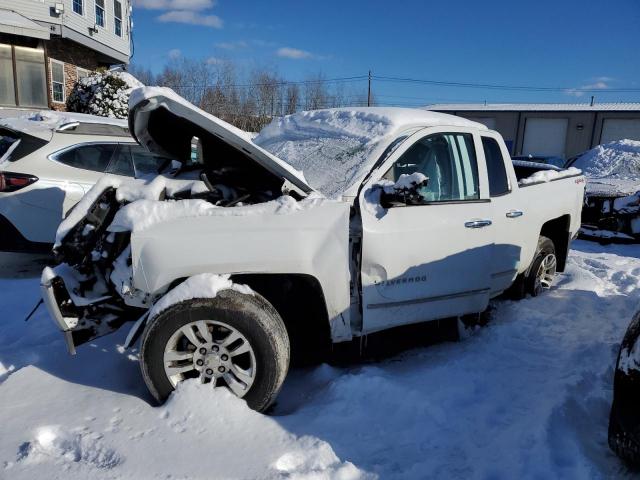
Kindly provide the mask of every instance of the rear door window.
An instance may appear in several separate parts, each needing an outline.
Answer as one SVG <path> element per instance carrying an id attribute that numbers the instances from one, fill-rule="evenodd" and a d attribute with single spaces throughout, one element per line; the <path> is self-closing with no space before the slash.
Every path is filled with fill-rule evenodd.
<path id="1" fill-rule="evenodd" d="M 60 153 L 55 156 L 55 160 L 69 166 L 102 173 L 106 171 L 116 150 L 118 145 L 114 144 L 87 144 L 75 146 Z"/>
<path id="2" fill-rule="evenodd" d="M 482 144 L 486 161 L 489 183 L 490 195 L 491 197 L 503 195 L 510 192 L 510 188 L 504 160 L 499 144 L 494 138 L 482 136 Z"/>
<path id="3" fill-rule="evenodd" d="M 17 136 L 7 131 L 0 130 L 0 158 L 2 158 L 13 145 L 19 140 Z"/>
<path id="4" fill-rule="evenodd" d="M 120 144 L 117 148 L 113 155 L 109 165 L 107 168 L 106 172 L 111 174 L 134 177 L 134 170 L 128 146 Z"/>
<path id="5" fill-rule="evenodd" d="M 140 145 L 130 145 L 130 149 L 135 168 L 136 176 L 138 177 L 150 174 L 157 174 L 162 165 L 167 162 L 167 158 L 153 154 Z"/>

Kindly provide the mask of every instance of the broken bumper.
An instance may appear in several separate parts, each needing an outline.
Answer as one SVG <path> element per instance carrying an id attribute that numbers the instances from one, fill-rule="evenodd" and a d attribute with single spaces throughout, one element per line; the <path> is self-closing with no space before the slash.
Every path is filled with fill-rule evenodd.
<path id="1" fill-rule="evenodd" d="M 63 315 L 60 306 L 65 297 L 66 289 L 64 282 L 61 277 L 57 276 L 51 268 L 46 267 L 42 273 L 41 282 L 41 289 L 43 301 L 51 317 L 57 326 L 63 333 L 67 348 L 70 354 L 75 355 L 76 352 L 72 332 L 72 330 L 77 326 L 79 318 L 73 316 Z"/>

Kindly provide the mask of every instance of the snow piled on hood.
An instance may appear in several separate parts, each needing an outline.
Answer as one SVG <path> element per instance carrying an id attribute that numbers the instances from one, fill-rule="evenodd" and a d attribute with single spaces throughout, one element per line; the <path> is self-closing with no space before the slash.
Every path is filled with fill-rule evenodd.
<path id="1" fill-rule="evenodd" d="M 203 191 L 204 182 L 197 180 L 173 178 L 164 175 L 150 176 L 139 179 L 132 179 L 108 175 L 104 175 L 98 180 L 69 213 L 59 226 L 56 233 L 54 248 L 58 247 L 66 235 L 84 218 L 91 207 L 105 190 L 109 188 L 116 188 L 116 199 L 120 202 L 135 202 L 143 200 L 157 202 L 165 193 L 170 196 L 174 195 L 179 192 L 189 190 L 193 193 Z"/>
<path id="2" fill-rule="evenodd" d="M 483 125 L 460 117 L 422 110 L 397 108 L 375 108 L 355 108 L 331 109 L 302 112 L 275 119 L 260 132 L 253 142 L 302 172 L 311 186 L 329 198 L 339 198 L 348 188 L 362 180 L 382 153 L 385 147 L 401 133 L 414 127 L 445 126 L 469 126 L 486 129 Z"/>
<path id="3" fill-rule="evenodd" d="M 640 183 L 640 141 L 631 140 L 625 139 L 597 146 L 579 157 L 572 165 L 582 170 L 587 177 L 592 178 L 601 178 L 605 177 L 623 180 L 638 180 Z"/>
<path id="4" fill-rule="evenodd" d="M 129 231 L 133 233 L 146 230 L 158 224 L 172 221 L 176 219 L 209 216 L 240 216 L 274 214 L 289 214 L 303 209 L 317 203 L 318 199 L 304 200 L 297 202 L 292 196 L 284 195 L 272 201 L 252 205 L 229 207 L 218 207 L 204 200 L 196 199 L 159 201 L 146 199 L 141 199 L 128 204 L 119 209 L 107 231 L 118 232 Z"/>
<path id="5" fill-rule="evenodd" d="M 254 293 L 250 287 L 232 282 L 229 275 L 205 274 L 196 275 L 189 278 L 168 292 L 156 302 L 150 310 L 148 318 L 153 318 L 169 307 L 187 300 L 198 298 L 215 298 L 220 291 L 225 290 L 233 290 L 246 295 L 253 295 Z"/>

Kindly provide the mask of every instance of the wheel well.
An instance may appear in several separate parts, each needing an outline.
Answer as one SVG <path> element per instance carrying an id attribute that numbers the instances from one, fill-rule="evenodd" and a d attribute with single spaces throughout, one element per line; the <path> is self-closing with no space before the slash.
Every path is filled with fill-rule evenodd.
<path id="1" fill-rule="evenodd" d="M 557 260 L 557 271 L 563 272 L 565 268 L 570 242 L 570 215 L 563 215 L 563 216 L 553 219 L 545 223 L 541 228 L 540 235 L 549 238 L 554 244 Z"/>
<path id="2" fill-rule="evenodd" d="M 329 320 L 323 291 L 317 279 L 309 275 L 295 274 L 240 274 L 232 276 L 232 280 L 236 283 L 248 285 L 271 303 L 281 316 L 285 324 L 290 341 L 292 362 L 296 364 L 304 364 L 317 361 L 329 351 L 331 344 L 331 338 Z"/>

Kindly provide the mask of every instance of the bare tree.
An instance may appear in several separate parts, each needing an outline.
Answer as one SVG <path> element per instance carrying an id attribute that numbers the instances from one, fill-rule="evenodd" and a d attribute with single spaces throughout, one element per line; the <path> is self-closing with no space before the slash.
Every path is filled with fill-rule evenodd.
<path id="1" fill-rule="evenodd" d="M 319 73 L 306 79 L 304 89 L 304 110 L 314 110 L 328 107 L 328 99 L 329 95 L 325 78 L 321 73 Z"/>
<path id="2" fill-rule="evenodd" d="M 149 68 L 146 68 L 136 64 L 131 64 L 127 67 L 127 71 L 145 85 L 155 85 L 156 81 L 155 77 Z"/>
<path id="3" fill-rule="evenodd" d="M 300 100 L 300 90 L 298 85 L 293 83 L 287 85 L 286 92 L 286 99 L 285 108 L 283 113 L 287 116 L 296 112 L 298 108 Z"/>

